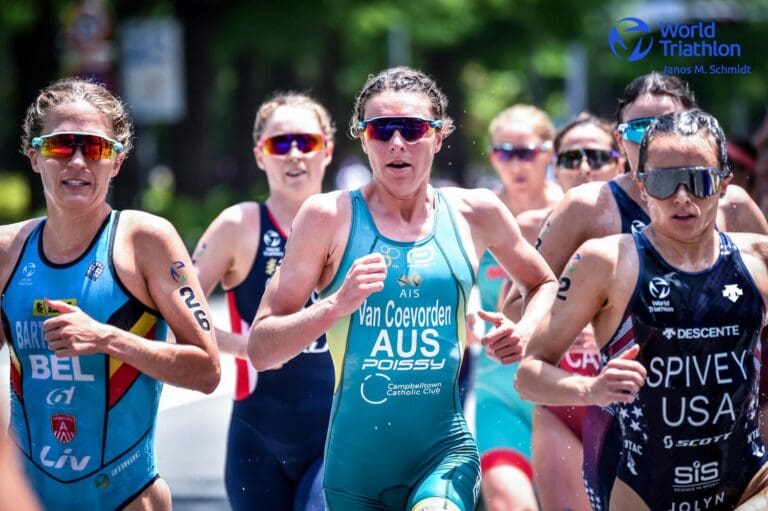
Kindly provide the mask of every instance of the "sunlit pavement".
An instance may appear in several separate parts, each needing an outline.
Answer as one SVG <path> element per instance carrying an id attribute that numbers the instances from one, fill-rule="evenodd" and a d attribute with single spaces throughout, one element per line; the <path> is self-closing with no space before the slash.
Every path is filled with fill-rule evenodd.
<path id="1" fill-rule="evenodd" d="M 210 395 L 165 385 L 162 393 L 157 428 L 156 444 L 159 472 L 171 488 L 174 501 L 174 511 L 208 511 L 229 510 L 223 482 L 226 436 L 234 386 L 234 361 L 232 356 L 221 355 L 222 378 L 218 388 Z M 0 406 L 6 421 L 8 414 L 9 358 L 7 348 L 0 349 Z M 216 324 L 224 328 L 229 328 L 224 297 L 216 295 L 210 303 Z"/>

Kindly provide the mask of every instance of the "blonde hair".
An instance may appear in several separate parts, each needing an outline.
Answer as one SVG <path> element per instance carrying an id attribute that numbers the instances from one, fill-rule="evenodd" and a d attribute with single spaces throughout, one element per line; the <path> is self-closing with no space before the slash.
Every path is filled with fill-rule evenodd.
<path id="1" fill-rule="evenodd" d="M 491 137 L 503 125 L 515 123 L 530 125 L 535 133 L 541 138 L 542 142 L 551 141 L 555 135 L 554 125 L 546 112 L 532 105 L 522 104 L 517 104 L 507 108 L 498 114 L 491 122 L 489 126 L 489 133 Z"/>
<path id="2" fill-rule="evenodd" d="M 252 135 L 253 137 L 254 145 L 258 144 L 266 126 L 272 116 L 277 109 L 283 106 L 305 108 L 314 112 L 318 119 L 322 132 L 327 138 L 328 143 L 333 143 L 335 133 L 336 129 L 326 108 L 313 98 L 306 94 L 289 91 L 284 92 L 280 91 L 275 93 L 270 99 L 261 104 L 256 114 Z"/>

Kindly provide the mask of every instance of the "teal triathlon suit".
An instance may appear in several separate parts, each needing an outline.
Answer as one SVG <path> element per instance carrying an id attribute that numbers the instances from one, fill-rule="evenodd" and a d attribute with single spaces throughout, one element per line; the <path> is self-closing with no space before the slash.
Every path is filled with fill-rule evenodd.
<path id="1" fill-rule="evenodd" d="M 641 347 L 637 359 L 649 373 L 634 402 L 613 404 L 612 409 L 620 430 L 621 452 L 617 477 L 633 489 L 652 510 L 732 510 L 752 478 L 766 462 L 766 453 L 760 435 L 759 384 L 761 359 L 759 336 L 764 318 L 763 299 L 742 259 L 738 250 L 727 235 L 719 232 L 720 254 L 715 263 L 706 270 L 692 273 L 668 265 L 642 232 L 633 234 L 639 257 L 638 280 L 621 324 L 602 352 L 606 360 L 616 358 L 636 344 Z"/>
<path id="2" fill-rule="evenodd" d="M 278 369 L 259 372 L 246 359 L 236 358 L 236 389 L 228 435 L 225 474 L 226 488 L 233 511 L 282 510 L 320 511 L 324 508 L 321 485 L 322 473 L 321 467 L 333 392 L 333 368 L 325 338 L 321 336 L 301 353 Z M 267 285 L 283 257 L 287 238 L 266 206 L 260 204 L 260 240 L 251 269 L 242 283 L 227 292 L 232 332 L 247 334 Z"/>
<path id="3" fill-rule="evenodd" d="M 475 508 L 480 480 L 480 469 L 477 450 L 461 410 L 457 380 L 466 337 L 466 305 L 473 281 L 473 271 L 453 219 L 454 214 L 440 191 L 435 190 L 435 212 L 433 232 L 417 242 L 394 241 L 379 234 L 360 190 L 351 191 L 352 219 L 348 243 L 338 272 L 329 286 L 321 294 L 326 297 L 339 289 L 354 260 L 370 253 L 383 253 L 388 268 L 383 290 L 370 295 L 353 314 L 336 323 L 326 334 L 336 371 L 336 383 L 326 450 L 324 488 L 329 511 L 410 511 L 414 505 L 430 497 L 449 498 L 461 511 L 471 511 Z"/>
<path id="4" fill-rule="evenodd" d="M 155 422 L 162 384 L 116 358 L 102 354 L 57 358 L 43 338 L 43 321 L 56 314 L 47 307 L 44 298 L 63 300 L 80 308 L 95 320 L 149 339 L 166 339 L 167 324 L 158 313 L 139 302 L 121 283 L 113 266 L 113 245 L 120 212 L 112 211 L 87 250 L 73 262 L 64 264 L 51 263 L 43 253 L 42 238 L 45 220 L 39 223 L 26 241 L 2 296 L 3 324 L 10 348 L 11 364 L 11 427 L 24 458 L 27 475 L 45 508 L 53 510 L 116 509 L 129 503 L 158 477 L 154 449 Z"/>
<path id="5" fill-rule="evenodd" d="M 512 465 L 521 470 L 531 479 L 533 475 L 531 463 L 531 444 L 533 404 L 520 398 L 513 385 L 518 363 L 505 365 L 487 355 L 485 350 L 480 350 L 475 386 L 476 406 L 476 431 L 483 472 L 500 465 Z M 477 280 L 482 310 L 495 312 L 502 286 L 507 274 L 494 258 L 487 250 L 480 261 Z"/>

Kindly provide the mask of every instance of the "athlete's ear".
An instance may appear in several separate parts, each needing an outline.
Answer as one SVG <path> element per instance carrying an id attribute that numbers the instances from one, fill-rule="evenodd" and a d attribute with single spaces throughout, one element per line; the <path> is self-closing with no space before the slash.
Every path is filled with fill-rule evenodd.
<path id="1" fill-rule="evenodd" d="M 263 152 L 256 146 L 253 147 L 253 152 L 257 166 L 263 171 L 265 170 L 265 166 L 263 160 Z"/>
<path id="2" fill-rule="evenodd" d="M 112 170 L 110 174 L 110 178 L 112 179 L 116 177 L 118 175 L 126 156 L 125 153 L 119 153 L 115 161 L 115 163 Z"/>
<path id="3" fill-rule="evenodd" d="M 36 149 L 31 147 L 28 150 L 27 155 L 30 161 L 31 166 L 34 172 L 37 173 L 41 173 L 41 172 L 36 160 L 36 157 L 38 153 Z"/>
<path id="4" fill-rule="evenodd" d="M 723 198 L 725 196 L 727 187 L 732 183 L 733 178 L 733 174 L 732 173 L 722 180 L 722 181 L 719 193 L 720 198 Z"/>
<path id="5" fill-rule="evenodd" d="M 334 147 L 334 143 L 329 141 L 330 142 L 327 142 L 323 150 L 324 150 L 324 157 L 323 162 L 326 167 L 330 164 L 332 160 Z"/>
<path id="6" fill-rule="evenodd" d="M 368 154 L 367 145 L 367 139 L 361 134 L 360 133 L 359 137 L 362 149 L 365 154 Z"/>
<path id="7" fill-rule="evenodd" d="M 636 173 L 633 172 L 633 179 L 635 179 L 638 187 L 639 189 L 639 193 L 642 200 L 647 203 L 649 199 L 644 183 L 641 181 L 636 177 Z"/>
<path id="8" fill-rule="evenodd" d="M 441 150 L 443 139 L 443 135 L 442 131 L 437 131 L 435 135 L 436 137 L 436 143 L 434 148 L 433 153 L 436 154 Z"/>

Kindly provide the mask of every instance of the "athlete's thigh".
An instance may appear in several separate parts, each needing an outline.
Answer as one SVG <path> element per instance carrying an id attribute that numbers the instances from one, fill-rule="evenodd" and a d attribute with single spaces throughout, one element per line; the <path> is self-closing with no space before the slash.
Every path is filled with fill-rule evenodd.
<path id="1" fill-rule="evenodd" d="M 294 493 L 291 483 L 283 471 L 280 463 L 261 436 L 243 420 L 236 416 L 232 416 L 228 436 L 225 475 L 225 486 L 233 511 L 268 511 L 282 509 L 293 509 Z"/>
<path id="2" fill-rule="evenodd" d="M 141 492 L 138 496 L 122 509 L 126 511 L 170 511 L 172 508 L 172 502 L 170 488 L 163 479 L 157 478 L 152 484 Z"/>
<path id="3" fill-rule="evenodd" d="M 450 503 L 456 507 L 456 511 L 473 511 L 476 505 L 480 484 L 480 471 L 479 462 L 476 457 L 467 457 L 463 459 L 457 456 L 448 456 L 423 478 L 416 486 L 409 499 L 406 507 L 407 511 L 426 511 L 441 503 L 446 506 L 442 509 L 452 509 Z M 434 507 L 435 510 L 440 509 L 439 507 Z"/>
<path id="4" fill-rule="evenodd" d="M 755 511 L 768 509 L 768 462 L 760 468 L 760 469 L 752 478 L 744 492 L 736 508 L 738 511 Z"/>
<path id="5" fill-rule="evenodd" d="M 294 507 L 294 511 L 325 511 L 325 506 L 322 487 L 323 471 L 323 458 L 319 457 L 312 463 L 303 475 L 295 492 Z"/>
<path id="6" fill-rule="evenodd" d="M 545 408 L 537 407 L 534 417 L 532 447 L 533 445 L 533 464 L 534 478 L 541 502 L 542 509 L 558 509 L 591 510 L 587 497 L 582 473 L 583 451 L 581 440 L 561 419 Z"/>

